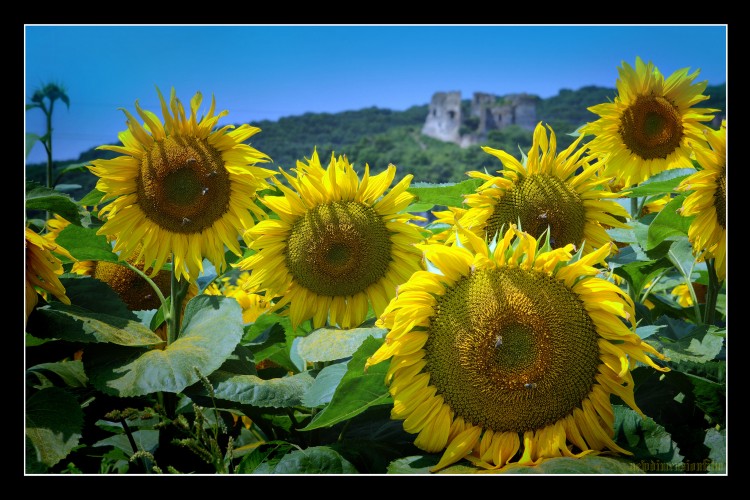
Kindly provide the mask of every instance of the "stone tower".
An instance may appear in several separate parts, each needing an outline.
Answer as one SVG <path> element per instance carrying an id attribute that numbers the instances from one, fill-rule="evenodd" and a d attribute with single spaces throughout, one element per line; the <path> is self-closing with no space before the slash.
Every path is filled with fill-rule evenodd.
<path id="1" fill-rule="evenodd" d="M 461 103 L 461 91 L 455 91 L 453 92 L 438 92 L 433 95 L 429 107 L 429 111 L 422 130 L 422 134 L 447 142 L 460 142 L 460 137 L 459 130 L 462 122 Z"/>

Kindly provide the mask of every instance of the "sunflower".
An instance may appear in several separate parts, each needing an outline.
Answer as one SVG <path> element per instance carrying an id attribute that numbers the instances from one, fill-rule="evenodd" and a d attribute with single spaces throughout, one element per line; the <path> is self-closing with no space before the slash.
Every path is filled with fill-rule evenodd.
<path id="1" fill-rule="evenodd" d="M 587 109 L 601 117 L 586 125 L 580 132 L 596 136 L 588 143 L 590 154 L 603 160 L 605 164 L 605 174 L 613 176 L 615 185 L 626 187 L 637 184 L 664 170 L 683 167 L 692 168 L 690 141 L 702 141 L 700 122 L 710 121 L 717 110 L 691 107 L 710 97 L 702 94 L 708 82 L 692 83 L 700 71 L 689 74 L 689 68 L 678 70 L 666 79 L 652 63 L 646 64 L 637 57 L 635 69 L 623 61 L 617 82 L 617 95 L 612 103 L 603 103 Z"/>
<path id="2" fill-rule="evenodd" d="M 52 254 L 53 251 L 59 252 L 63 250 L 60 246 L 38 234 L 29 228 L 25 228 L 25 265 L 26 269 L 25 276 L 26 320 L 38 302 L 38 293 L 47 299 L 47 293 L 50 293 L 63 303 L 69 305 L 71 304 L 64 287 L 57 276 L 63 273 L 61 260 Z"/>
<path id="3" fill-rule="evenodd" d="M 549 142 L 544 128 L 540 122 L 534 130 L 533 141 L 524 165 L 504 151 L 483 146 L 484 151 L 500 159 L 504 166 L 497 176 L 475 171 L 468 172 L 469 176 L 485 180 L 476 193 L 466 196 L 465 203 L 470 207 L 459 219 L 462 226 L 481 238 L 485 236 L 492 241 L 502 226 L 520 222 L 520 228 L 537 238 L 550 227 L 550 244 L 556 249 L 571 243 L 578 249 L 586 241 L 584 252 L 588 253 L 604 246 L 608 247 L 611 240 L 604 227 L 629 228 L 623 221 L 629 216 L 627 210 L 616 202 L 606 199 L 622 196 L 597 187 L 608 182 L 610 178 L 594 176 L 601 164 L 589 165 L 587 158 L 582 157 L 583 149 L 576 149 L 581 140 L 580 136 L 570 147 L 556 155 L 556 135 L 550 126 Z M 448 242 L 455 238 L 454 232 L 448 238 Z"/>
<path id="4" fill-rule="evenodd" d="M 678 191 L 692 191 L 685 200 L 681 209 L 681 216 L 697 216 L 688 229 L 688 237 L 693 246 L 694 252 L 699 255 L 699 259 L 714 258 L 717 277 L 721 281 L 725 280 L 726 270 L 725 266 L 726 246 L 726 209 L 727 205 L 726 190 L 726 123 L 724 120 L 719 130 L 705 129 L 705 134 L 709 147 L 696 146 L 694 152 L 701 169 L 681 182 Z"/>
<path id="5" fill-rule="evenodd" d="M 143 126 L 125 109 L 128 129 L 118 135 L 123 146 L 102 146 L 98 148 L 124 154 L 111 160 L 97 160 L 88 168 L 99 177 L 96 188 L 105 193 L 101 201 L 114 200 L 100 210 L 100 216 L 106 221 L 97 233 L 111 235 L 117 241 L 114 250 L 125 259 L 135 255 L 138 262 L 143 261 L 157 273 L 172 252 L 176 278 L 195 276 L 202 271 L 202 260 L 205 255 L 221 272 L 226 266 L 224 246 L 241 256 L 238 234 L 255 224 L 251 213 L 263 218 L 264 212 L 253 203 L 257 190 L 268 186 L 266 179 L 275 173 L 253 165 L 270 160 L 266 155 L 242 143 L 260 130 L 245 124 L 235 129 L 231 124 L 212 132 L 217 122 L 227 111 L 214 115 L 215 102 L 213 98 L 208 114 L 199 120 L 195 116 L 203 98 L 199 91 L 191 100 L 189 117 L 172 89 L 169 108 L 157 88 L 165 124 L 154 113 L 141 109 L 136 100 L 135 107 L 144 122 Z"/>
<path id="6" fill-rule="evenodd" d="M 216 282 L 212 283 L 204 290 L 203 294 L 214 295 L 221 295 L 234 298 L 239 304 L 242 309 L 243 321 L 246 324 L 254 323 L 258 318 L 262 314 L 271 308 L 272 303 L 266 300 L 266 297 L 254 292 L 256 290 L 246 290 L 244 283 L 250 278 L 250 273 L 244 271 L 237 279 L 236 284 L 232 284 L 229 277 L 225 277 L 220 280 L 221 286 L 217 285 Z"/>
<path id="7" fill-rule="evenodd" d="M 399 212 L 408 206 L 415 196 L 405 192 L 413 176 L 407 175 L 384 195 L 396 175 L 396 167 L 392 165 L 378 175 L 370 176 L 367 164 L 361 181 L 345 156 L 332 157 L 327 169 L 322 168 L 316 151 L 306 163 L 298 162 L 295 178 L 280 169 L 291 188 L 276 182 L 284 196 L 265 196 L 262 202 L 280 218 L 264 220 L 246 233 L 249 247 L 257 252 L 240 263 L 239 268 L 254 271 L 243 286 L 247 289 L 265 290 L 266 297 L 282 296 L 273 309 L 279 309 L 289 303 L 289 313 L 294 328 L 311 317 L 316 328 L 324 325 L 327 320 L 344 328 L 356 327 L 366 318 L 369 302 L 376 314 L 380 314 L 396 292 L 396 286 L 408 280 L 412 273 L 422 268 L 421 252 L 413 245 L 423 240 L 419 228 L 408 221 L 423 219 L 414 215 Z"/>
<path id="8" fill-rule="evenodd" d="M 682 307 L 689 307 L 693 306 L 693 302 L 688 285 L 686 284 L 682 284 L 675 286 L 671 292 L 678 304 Z"/>
<path id="9" fill-rule="evenodd" d="M 448 206 L 447 210 L 439 211 L 431 211 L 435 219 L 432 224 L 439 224 L 447 226 L 447 228 L 437 232 L 428 238 L 427 243 L 444 243 L 451 238 L 453 233 L 451 229 L 455 224 L 466 212 L 465 208 Z"/>
<path id="10" fill-rule="evenodd" d="M 158 309 L 162 305 L 160 299 L 151 286 L 142 276 L 129 268 L 112 262 L 87 260 L 75 262 L 71 272 L 84 276 L 89 276 L 105 283 L 117 294 L 130 311 L 136 311 Z M 169 297 L 171 290 L 171 272 L 161 270 L 150 277 L 165 297 Z M 188 301 L 198 294 L 197 284 L 191 282 L 182 303 L 182 309 L 181 313 L 183 316 Z M 168 335 L 166 322 L 164 322 L 154 332 L 166 341 Z M 144 265 L 132 257 L 126 261 L 143 272 Z M 154 270 L 145 270 L 146 274 L 150 274 Z"/>
<path id="11" fill-rule="evenodd" d="M 491 251 L 486 242 L 465 229 L 466 245 L 419 245 L 436 271 L 417 271 L 389 304 L 377 323 L 388 329 L 385 343 L 367 360 L 366 367 L 391 358 L 386 380 L 394 400 L 391 417 L 402 420 L 405 431 L 418 434 L 414 444 L 430 453 L 445 451 L 433 472 L 465 457 L 482 468 L 500 468 L 511 462 L 534 466 L 547 458 L 562 456 L 576 457 L 606 449 L 628 454 L 613 441 L 613 412 L 609 396 L 614 393 L 640 414 L 634 400 L 631 368 L 639 361 L 664 372 L 648 355 L 665 359 L 635 333 L 634 306 L 629 296 L 613 283 L 594 276 L 600 271 L 592 266 L 609 255 L 608 245 L 575 261 L 571 253 L 574 245 L 553 249 L 511 225 Z"/>

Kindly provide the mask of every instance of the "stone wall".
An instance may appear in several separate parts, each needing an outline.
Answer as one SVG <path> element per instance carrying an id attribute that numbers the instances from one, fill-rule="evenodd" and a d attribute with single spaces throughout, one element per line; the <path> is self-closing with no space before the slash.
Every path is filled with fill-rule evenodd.
<path id="1" fill-rule="evenodd" d="M 511 125 L 516 125 L 529 130 L 533 130 L 537 122 L 536 107 L 539 97 L 527 94 L 512 94 L 501 97 L 489 93 L 475 92 L 470 103 L 469 116 L 462 116 L 460 92 L 452 92 L 438 92 L 433 95 L 426 120 L 422 130 L 423 134 L 443 141 L 456 143 L 464 147 L 484 141 L 488 131 L 501 129 Z"/>

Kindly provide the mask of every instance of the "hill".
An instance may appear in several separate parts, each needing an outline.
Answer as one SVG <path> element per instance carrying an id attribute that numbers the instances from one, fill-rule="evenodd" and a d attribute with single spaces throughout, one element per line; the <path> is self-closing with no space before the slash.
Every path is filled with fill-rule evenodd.
<path id="1" fill-rule="evenodd" d="M 374 107 L 338 113 L 307 113 L 297 116 L 283 117 L 276 121 L 262 120 L 253 124 L 263 130 L 249 141 L 253 146 L 271 156 L 274 162 L 268 168 L 281 166 L 286 169 L 294 167 L 297 161 L 310 156 L 315 146 L 325 163 L 333 152 L 346 155 L 360 170 L 368 162 L 373 173 L 380 171 L 390 163 L 397 165 L 399 178 L 409 173 L 414 175 L 415 181 L 434 182 L 454 182 L 464 180 L 466 171 L 486 169 L 491 172 L 501 167 L 499 161 L 482 151 L 480 145 L 464 148 L 424 136 L 420 133 L 429 109 L 426 104 L 413 106 L 403 112 Z M 569 134 L 585 123 L 597 117 L 586 108 L 612 99 L 616 93 L 614 88 L 587 86 L 577 90 L 563 89 L 555 96 L 539 100 L 537 110 L 539 120 L 551 125 L 558 136 L 558 144 L 562 149 L 575 140 Z M 500 130 L 491 130 L 484 145 L 505 150 L 519 158 L 522 150 L 526 151 L 531 143 L 531 132 L 514 125 Z M 86 171 L 70 171 L 61 176 L 59 182 L 72 185 L 69 192 L 78 200 L 94 187 L 97 178 Z M 705 93 L 712 97 L 701 106 L 721 109 L 720 115 L 725 115 L 726 84 L 708 87 Z M 44 183 L 44 164 L 33 164 L 26 167 L 27 178 Z M 113 157 L 112 153 L 92 149 L 81 154 L 77 162 L 89 162 L 97 158 Z M 73 162 L 58 162 L 54 170 L 59 174 Z"/>

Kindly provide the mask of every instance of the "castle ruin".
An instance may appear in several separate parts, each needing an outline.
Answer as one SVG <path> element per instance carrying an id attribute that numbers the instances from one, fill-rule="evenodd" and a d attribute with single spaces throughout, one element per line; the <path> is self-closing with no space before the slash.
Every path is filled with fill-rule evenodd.
<path id="1" fill-rule="evenodd" d="M 499 130 L 511 125 L 517 125 L 528 130 L 533 130 L 537 122 L 536 108 L 539 97 L 528 94 L 510 94 L 502 97 L 487 93 L 475 92 L 471 101 L 461 101 L 461 91 L 437 92 L 433 95 L 426 120 L 422 130 L 423 134 L 445 142 L 452 142 L 464 147 L 485 141 L 489 130 Z"/>

